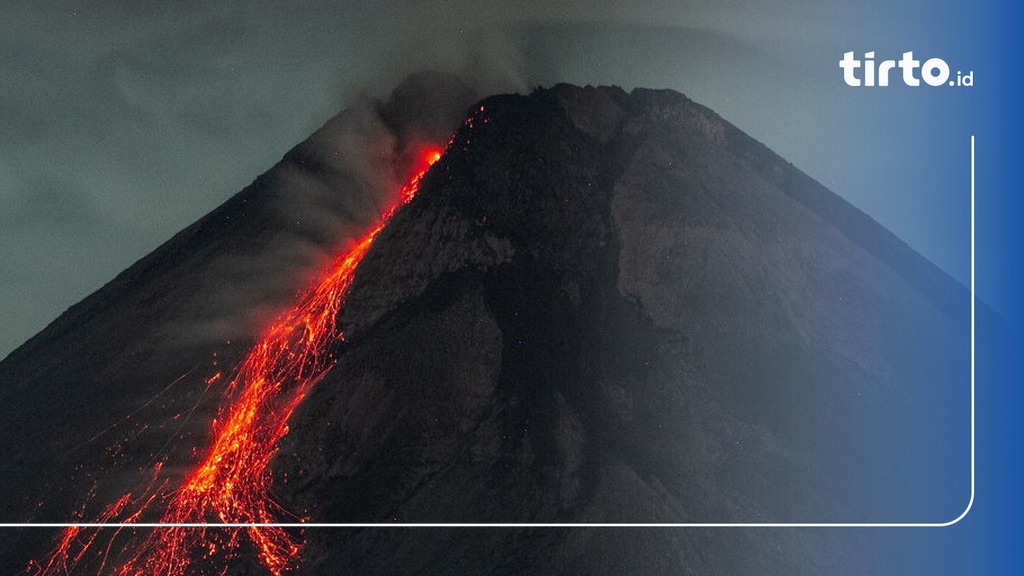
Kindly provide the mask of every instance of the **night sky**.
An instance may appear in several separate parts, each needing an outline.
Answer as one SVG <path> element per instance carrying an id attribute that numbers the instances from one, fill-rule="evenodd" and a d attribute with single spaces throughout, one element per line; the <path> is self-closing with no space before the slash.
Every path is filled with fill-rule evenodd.
<path id="1" fill-rule="evenodd" d="M 963 283 L 968 278 L 968 157 L 973 89 L 918 88 L 854 89 L 844 85 L 838 63 L 845 51 L 877 51 L 881 60 L 912 49 L 920 57 L 942 56 L 954 70 L 982 67 L 967 38 L 974 15 L 926 2 L 823 3 L 816 0 L 781 2 L 712 1 L 670 2 L 516 2 L 446 1 L 326 2 L 291 0 L 230 2 L 130 0 L 99 2 L 13 1 L 0 6 L 0 319 L 0 358 L 37 332 L 66 309 L 251 182 L 358 94 L 384 95 L 408 73 L 429 67 L 458 73 L 485 92 L 523 90 L 559 82 L 676 89 L 712 109 L 863 210 Z"/>

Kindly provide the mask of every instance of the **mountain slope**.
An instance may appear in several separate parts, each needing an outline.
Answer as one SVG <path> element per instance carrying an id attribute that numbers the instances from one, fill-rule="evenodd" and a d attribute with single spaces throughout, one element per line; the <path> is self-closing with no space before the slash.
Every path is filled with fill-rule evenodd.
<path id="1" fill-rule="evenodd" d="M 708 110 L 671 91 L 560 86 L 525 96 L 494 96 L 476 104 L 411 203 L 394 217 L 362 264 L 339 320 L 347 338 L 335 344 L 336 363 L 302 403 L 274 463 L 277 497 L 284 508 L 323 522 L 942 522 L 958 516 L 969 493 L 969 294 L 866 216 Z M 139 467 L 161 453 L 173 464 L 193 462 L 218 398 L 204 385 L 213 352 L 225 367 L 239 358 L 263 316 L 246 317 L 245 310 L 279 307 L 327 247 L 345 244 L 347 226 L 372 214 L 375 194 L 359 194 L 368 169 L 390 174 L 410 141 L 433 138 L 458 119 L 469 93 L 448 85 L 444 120 L 417 123 L 418 107 L 392 105 L 341 115 L 246 190 L 68 313 L 0 364 L 0 395 L 13 414 L 0 433 L 4 461 L 18 464 L 1 478 L 3 492 L 25 496 L 6 502 L 5 519 L 55 519 L 80 505 L 95 479 L 97 504 L 136 481 Z M 307 530 L 301 573 L 806 573 L 868 573 L 879 559 L 863 557 L 862 536 L 836 532 L 751 529 L 431 529 Z M 37 532 L 4 551 L 12 563 L 46 549 Z M 256 263 L 270 278 L 225 283 L 237 263 Z M 324 222 L 293 227 L 296 197 L 315 200 L 300 218 Z M 368 142 L 360 162 L 352 159 L 354 141 Z M 167 418 L 187 413 L 188 426 Z"/>

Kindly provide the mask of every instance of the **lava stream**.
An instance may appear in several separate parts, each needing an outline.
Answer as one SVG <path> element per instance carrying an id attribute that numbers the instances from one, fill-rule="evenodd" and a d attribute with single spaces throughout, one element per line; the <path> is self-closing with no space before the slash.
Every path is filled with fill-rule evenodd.
<path id="1" fill-rule="evenodd" d="M 165 524 L 225 523 L 238 524 L 273 524 L 283 510 L 269 497 L 273 479 L 269 465 L 281 439 L 288 431 L 287 421 L 308 391 L 333 364 L 329 344 L 341 337 L 336 321 L 358 265 L 398 208 L 413 199 L 428 168 L 442 156 L 440 151 L 432 148 L 420 157 L 413 176 L 401 190 L 399 200 L 382 214 L 376 224 L 348 251 L 337 258 L 321 281 L 299 297 L 297 304 L 282 313 L 262 335 L 239 366 L 225 392 L 225 402 L 213 424 L 214 440 L 202 462 L 187 476 L 179 488 L 162 499 L 156 499 L 150 487 L 138 498 L 128 493 L 101 512 L 98 522 L 134 522 L 155 500 L 168 502 L 159 522 Z M 55 550 L 41 561 L 31 563 L 28 572 L 36 576 L 72 573 L 92 547 L 100 572 L 126 576 L 195 574 L 199 569 L 225 574 L 234 558 L 251 548 L 271 574 L 280 576 L 295 565 L 303 544 L 296 534 L 279 527 L 165 527 L 151 530 L 141 544 L 120 547 L 127 552 L 119 566 L 106 568 L 119 529 L 100 545 L 97 531 L 74 526 L 64 529 Z"/>

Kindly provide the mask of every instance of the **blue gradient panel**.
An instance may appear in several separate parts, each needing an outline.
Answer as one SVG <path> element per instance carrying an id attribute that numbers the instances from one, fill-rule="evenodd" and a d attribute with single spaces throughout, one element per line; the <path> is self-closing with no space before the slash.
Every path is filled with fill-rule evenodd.
<path id="1" fill-rule="evenodd" d="M 937 189 L 936 220 L 942 221 L 962 210 L 967 181 L 963 168 L 969 135 L 976 135 L 976 288 L 978 307 L 994 309 L 997 315 L 978 313 L 976 328 L 976 488 L 973 506 L 964 519 L 951 527 L 932 529 L 894 529 L 883 534 L 890 544 L 878 548 L 887 552 L 892 574 L 1024 574 L 1021 549 L 1024 533 L 1021 528 L 1024 447 L 1020 411 L 1024 398 L 1018 360 L 1021 350 L 1022 309 L 1020 305 L 1022 252 L 1020 163 L 1022 126 L 1020 64 L 1023 50 L 1019 36 L 1023 13 L 1018 3 L 1004 2 L 930 4 L 928 10 L 943 15 L 942 31 L 921 44 L 907 42 L 923 54 L 933 53 L 973 69 L 975 85 L 971 89 L 927 90 L 911 90 L 914 104 L 928 110 L 934 126 L 918 139 L 919 158 L 933 157 L 937 164 L 949 163 L 949 185 Z M 957 242 L 945 247 L 958 260 L 962 251 Z M 936 30 L 923 28 L 918 31 L 924 38 Z"/>
<path id="2" fill-rule="evenodd" d="M 980 90 L 971 110 L 976 114 L 978 141 L 986 143 L 977 149 L 977 257 L 976 280 L 980 299 L 988 298 L 1006 319 L 1014 335 L 1004 338 L 994 326 L 979 325 L 977 334 L 979 354 L 977 374 L 977 483 L 975 508 L 961 526 L 954 527 L 943 544 L 966 565 L 959 573 L 1016 574 L 1024 572 L 1020 543 L 1024 538 L 1021 521 L 1024 505 L 1022 498 L 1024 448 L 1020 410 L 1024 403 L 1020 365 L 1022 318 L 1022 265 L 1024 261 L 1021 217 L 1024 213 L 1020 175 L 1022 119 L 1020 101 L 1022 86 L 1019 72 L 1023 49 L 1019 34 L 1024 13 L 1018 3 L 1002 2 L 976 8 L 982 14 L 971 50 L 992 80 Z"/>

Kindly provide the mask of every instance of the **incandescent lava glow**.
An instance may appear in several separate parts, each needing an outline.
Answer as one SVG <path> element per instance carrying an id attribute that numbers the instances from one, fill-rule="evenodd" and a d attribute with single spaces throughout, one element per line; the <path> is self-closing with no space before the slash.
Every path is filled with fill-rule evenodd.
<path id="1" fill-rule="evenodd" d="M 442 151 L 433 147 L 418 154 L 407 183 L 402 187 L 396 201 L 382 213 L 376 223 L 348 251 L 338 256 L 321 278 L 267 328 L 238 367 L 225 390 L 224 401 L 213 424 L 213 442 L 202 460 L 177 489 L 156 499 L 156 469 L 153 481 L 140 497 L 127 494 L 104 510 L 97 522 L 134 522 L 155 501 L 167 503 L 159 522 L 163 524 L 273 524 L 286 512 L 271 499 L 272 472 L 269 466 L 281 438 L 288 432 L 288 419 L 310 389 L 332 366 L 331 343 L 343 337 L 336 323 L 359 264 L 396 211 L 415 196 L 429 167 L 441 157 Z M 100 545 L 97 531 L 74 526 L 64 529 L 54 550 L 43 560 L 31 563 L 28 572 L 37 576 L 72 573 L 87 556 L 98 565 L 97 573 L 124 576 L 160 575 L 167 576 L 202 573 L 225 574 L 239 555 L 253 552 L 272 575 L 279 576 L 295 566 L 302 548 L 301 535 L 277 526 L 224 527 L 208 526 L 176 526 L 151 529 L 142 542 L 117 546 L 113 543 L 122 529 L 118 529 Z M 116 566 L 107 562 L 112 549 L 125 551 Z"/>

